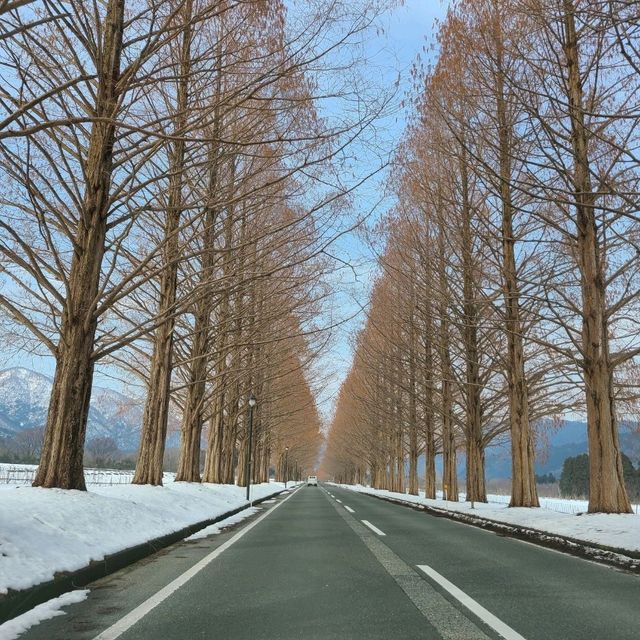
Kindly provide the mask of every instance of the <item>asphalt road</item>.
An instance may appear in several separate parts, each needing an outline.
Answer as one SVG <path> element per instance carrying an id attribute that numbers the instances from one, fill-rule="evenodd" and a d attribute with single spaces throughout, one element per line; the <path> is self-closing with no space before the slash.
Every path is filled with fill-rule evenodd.
<path id="1" fill-rule="evenodd" d="M 638 640 L 640 636 L 640 577 L 346 490 L 323 486 L 302 488 L 264 506 L 256 516 L 219 535 L 192 542 L 184 542 L 89 586 L 91 592 L 87 601 L 65 608 L 66 615 L 42 623 L 20 637 L 26 640 L 144 640 L 378 639 L 519 640 Z"/>

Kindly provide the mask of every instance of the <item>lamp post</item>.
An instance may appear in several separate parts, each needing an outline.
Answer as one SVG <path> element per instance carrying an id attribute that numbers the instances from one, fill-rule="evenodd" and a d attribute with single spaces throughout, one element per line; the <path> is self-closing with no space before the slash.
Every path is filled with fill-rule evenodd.
<path id="1" fill-rule="evenodd" d="M 288 455 L 289 447 L 285 447 L 285 474 L 284 472 L 285 480 L 285 489 L 287 488 L 288 472 Z"/>
<path id="2" fill-rule="evenodd" d="M 253 427 L 253 411 L 257 401 L 252 392 L 248 400 L 249 408 L 249 433 L 248 444 L 247 461 L 245 473 L 246 495 L 246 500 L 249 501 L 250 499 L 251 466 Z"/>

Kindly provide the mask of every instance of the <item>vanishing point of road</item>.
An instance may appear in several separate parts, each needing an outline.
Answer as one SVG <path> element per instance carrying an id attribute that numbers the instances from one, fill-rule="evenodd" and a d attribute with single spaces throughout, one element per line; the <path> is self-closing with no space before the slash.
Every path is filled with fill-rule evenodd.
<path id="1" fill-rule="evenodd" d="M 455 640 L 590 640 L 637 640 L 640 636 L 640 580 L 638 576 L 367 496 L 328 485 L 303 487 L 262 505 L 260 512 L 233 528 L 208 538 L 181 542 L 89 586 L 90 593 L 86 601 L 66 607 L 66 614 L 34 626 L 20 640 L 352 640 L 436 639 Z"/>

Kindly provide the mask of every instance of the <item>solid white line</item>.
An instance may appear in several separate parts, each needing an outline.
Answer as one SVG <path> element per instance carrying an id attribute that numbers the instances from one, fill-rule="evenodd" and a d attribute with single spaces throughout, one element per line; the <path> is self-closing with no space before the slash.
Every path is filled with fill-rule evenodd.
<path id="1" fill-rule="evenodd" d="M 353 509 L 346 505 L 343 505 L 346 510 L 350 513 L 355 513 L 355 511 Z"/>
<path id="2" fill-rule="evenodd" d="M 295 494 L 290 493 L 287 497 L 248 525 L 216 549 L 130 612 L 118 621 L 94 638 L 94 640 L 115 640 L 119 637 L 192 578 L 253 528 Z"/>
<path id="3" fill-rule="evenodd" d="M 386 534 L 378 528 L 366 520 L 362 520 L 362 523 L 378 535 L 381 536 L 385 536 Z"/>
<path id="4" fill-rule="evenodd" d="M 336 502 L 341 503 L 342 503 L 341 500 L 340 500 L 336 498 Z"/>
<path id="5" fill-rule="evenodd" d="M 465 606 L 469 610 L 473 613 L 506 640 L 525 640 L 525 638 L 510 627 L 449 581 L 436 571 L 427 565 L 417 565 L 419 569 L 425 573 Z"/>

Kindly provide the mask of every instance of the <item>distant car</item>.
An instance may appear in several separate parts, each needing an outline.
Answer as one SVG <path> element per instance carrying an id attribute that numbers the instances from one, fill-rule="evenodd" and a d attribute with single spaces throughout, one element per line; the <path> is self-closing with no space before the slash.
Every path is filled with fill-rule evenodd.
<path id="1" fill-rule="evenodd" d="M 318 485 L 317 476 L 309 476 L 307 482 L 307 486 L 316 486 Z"/>

